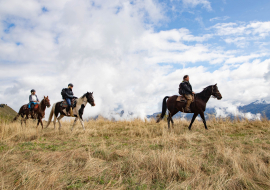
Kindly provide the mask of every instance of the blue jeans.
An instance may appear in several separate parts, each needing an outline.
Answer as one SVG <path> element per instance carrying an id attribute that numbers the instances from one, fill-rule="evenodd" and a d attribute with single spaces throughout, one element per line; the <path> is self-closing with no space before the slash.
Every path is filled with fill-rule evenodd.
<path id="1" fill-rule="evenodd" d="M 71 99 L 69 98 L 65 98 L 66 102 L 67 102 L 68 106 L 71 106 Z"/>
<path id="2" fill-rule="evenodd" d="M 31 109 L 31 105 L 33 104 L 34 105 L 38 104 L 38 102 L 31 102 L 28 104 L 28 108 Z M 33 107 L 34 107 L 34 106 L 33 105 Z"/>

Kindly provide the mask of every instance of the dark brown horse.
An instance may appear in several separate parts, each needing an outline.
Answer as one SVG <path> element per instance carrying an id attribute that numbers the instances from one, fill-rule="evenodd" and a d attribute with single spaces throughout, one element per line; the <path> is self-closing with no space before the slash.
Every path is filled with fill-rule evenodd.
<path id="1" fill-rule="evenodd" d="M 204 116 L 204 112 L 206 108 L 206 105 L 210 97 L 213 96 L 219 100 L 222 99 L 222 95 L 220 93 L 218 89 L 217 84 L 214 85 L 211 85 L 205 88 L 204 89 L 203 91 L 199 93 L 194 95 L 194 102 L 191 103 L 190 108 L 191 109 L 191 113 L 194 113 L 190 124 L 188 128 L 191 130 L 191 127 L 196 117 L 197 117 L 199 113 L 203 121 L 206 130 L 207 128 L 205 117 Z M 168 122 L 168 127 L 170 130 L 170 122 L 172 122 L 172 128 L 174 123 L 172 118 L 176 113 L 180 111 L 183 112 L 186 104 L 186 102 L 176 101 L 178 96 L 176 95 L 170 97 L 166 96 L 163 100 L 162 112 L 158 120 L 156 121 L 159 122 L 165 115 L 167 108 L 169 112 L 167 120 Z M 168 99 L 167 101 L 165 100 Z"/>
<path id="2" fill-rule="evenodd" d="M 37 104 L 34 109 L 34 117 L 31 118 L 34 119 L 38 119 L 37 128 L 40 122 L 43 130 L 43 126 L 42 119 L 45 115 L 45 111 L 46 107 L 50 108 L 50 102 L 49 98 L 44 96 L 44 99 L 39 103 L 41 104 Z M 26 126 L 26 120 L 29 119 L 30 111 L 28 107 L 28 104 L 26 104 L 22 106 L 21 107 L 18 114 L 17 115 L 14 119 L 13 121 L 16 121 L 20 115 L 22 118 L 21 123 L 21 125 L 24 120 Z"/>

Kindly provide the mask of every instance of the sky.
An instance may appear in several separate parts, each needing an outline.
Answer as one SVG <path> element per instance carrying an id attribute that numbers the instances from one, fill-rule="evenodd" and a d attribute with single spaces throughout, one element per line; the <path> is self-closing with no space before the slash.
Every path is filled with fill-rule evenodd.
<path id="1" fill-rule="evenodd" d="M 201 92 L 203 88 L 216 83 L 223 97 L 223 100 L 211 99 L 206 106 L 221 108 L 231 112 L 237 112 L 237 106 L 248 104 L 256 100 L 264 99 L 269 101 L 270 90 L 269 86 L 270 78 L 270 13 L 268 9 L 270 5 L 270 1 L 266 0 L 255 1 L 251 0 L 172 0 L 168 1 L 148 0 L 57 0 L 0 0 L 0 103 L 6 103 L 18 112 L 21 105 L 28 103 L 28 99 L 31 89 L 35 89 L 40 100 L 45 96 L 49 96 L 52 104 L 61 100 L 61 90 L 70 83 L 74 84 L 73 92 L 78 98 L 88 91 L 94 93 L 96 107 L 86 106 L 84 118 L 100 114 L 109 118 L 116 112 L 123 110 L 134 113 L 133 117 L 144 118 L 146 115 L 161 111 L 161 102 L 164 97 L 178 94 L 178 86 L 185 74 L 189 75 L 191 84 L 195 92 Z M 51 109 L 46 109 L 47 116 Z"/>

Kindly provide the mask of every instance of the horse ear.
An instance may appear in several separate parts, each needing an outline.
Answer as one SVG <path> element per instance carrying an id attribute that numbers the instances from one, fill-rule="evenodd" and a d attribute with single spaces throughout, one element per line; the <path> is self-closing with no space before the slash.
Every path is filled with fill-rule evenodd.
<path id="1" fill-rule="evenodd" d="M 48 95 L 47 98 L 48 100 Z"/>
<path id="2" fill-rule="evenodd" d="M 44 95 L 44 100 L 46 98 Z"/>
<path id="3" fill-rule="evenodd" d="M 217 86 L 217 83 L 214 85 Z"/>

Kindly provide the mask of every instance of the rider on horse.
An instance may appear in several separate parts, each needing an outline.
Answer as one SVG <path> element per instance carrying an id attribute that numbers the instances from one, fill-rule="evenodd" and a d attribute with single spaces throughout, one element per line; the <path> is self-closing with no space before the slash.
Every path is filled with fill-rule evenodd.
<path id="1" fill-rule="evenodd" d="M 31 91 L 31 95 L 29 97 L 29 102 L 28 107 L 30 110 L 32 118 L 34 117 L 34 108 L 37 103 L 38 105 L 39 100 L 36 94 L 35 94 L 36 92 L 33 88 Z"/>
<path id="2" fill-rule="evenodd" d="M 70 116 L 74 117 L 73 112 L 71 104 L 71 100 L 74 98 L 76 98 L 73 93 L 72 88 L 73 88 L 73 84 L 69 83 L 71 84 L 68 84 L 68 88 L 65 88 L 61 91 L 65 93 L 62 93 L 62 98 L 65 99 L 68 105 L 67 110 L 67 115 L 70 111 Z"/>
<path id="3" fill-rule="evenodd" d="M 190 83 L 189 82 L 189 77 L 190 76 L 186 75 L 183 77 L 183 81 L 179 84 L 179 94 L 184 96 L 187 100 L 186 106 L 185 108 L 185 112 L 191 113 L 189 112 L 191 112 L 190 107 L 190 105 L 192 101 L 192 95 L 195 94 L 192 90 L 192 87 Z"/>

